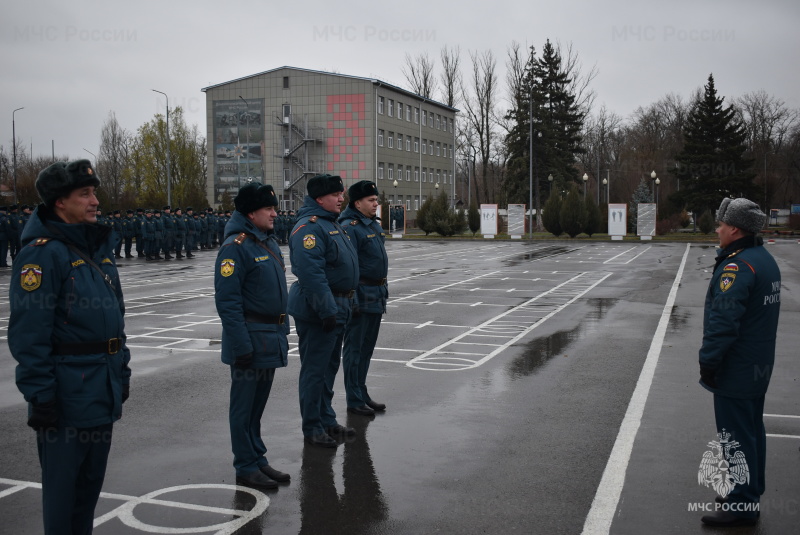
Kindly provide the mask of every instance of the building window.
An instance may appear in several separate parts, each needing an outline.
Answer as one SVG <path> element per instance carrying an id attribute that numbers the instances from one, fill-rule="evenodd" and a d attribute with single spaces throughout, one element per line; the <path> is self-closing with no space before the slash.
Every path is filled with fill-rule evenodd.
<path id="1" fill-rule="evenodd" d="M 419 182 L 419 176 L 420 172 L 419 167 L 415 167 L 414 172 L 414 180 L 415 182 Z"/>
<path id="2" fill-rule="evenodd" d="M 289 78 L 288 76 L 284 76 L 283 79 L 283 89 L 289 89 Z"/>
<path id="3" fill-rule="evenodd" d="M 395 203 L 395 196 L 393 195 L 392 194 L 389 198 L 390 207 L 391 205 L 392 207 Z"/>
<path id="4" fill-rule="evenodd" d="M 436 114 L 436 129 L 439 130 L 440 128 L 441 116 L 438 114 Z"/>
<path id="5" fill-rule="evenodd" d="M 407 167 L 406 170 L 406 181 L 411 181 L 411 171 L 410 167 Z"/>
<path id="6" fill-rule="evenodd" d="M 442 129 L 445 131 L 447 131 L 447 122 L 448 120 L 446 116 L 442 117 Z"/>
<path id="7" fill-rule="evenodd" d="M 397 138 L 397 149 L 402 151 L 403 149 L 403 145 L 402 136 L 403 135 L 398 133 Z"/>
<path id="8" fill-rule="evenodd" d="M 378 174 L 378 179 L 383 179 L 384 177 L 384 163 L 382 162 L 381 161 L 378 165 L 377 176 Z"/>
<path id="9" fill-rule="evenodd" d="M 427 116 L 427 112 L 428 111 L 424 110 L 422 112 L 422 126 L 426 126 Z"/>
<path id="10" fill-rule="evenodd" d="M 414 122 L 415 124 L 419 124 L 419 112 L 420 112 L 419 108 L 414 107 Z"/>
<path id="11" fill-rule="evenodd" d="M 441 144 L 440 142 L 436 142 L 436 156 L 440 156 L 441 154 Z"/>
<path id="12" fill-rule="evenodd" d="M 451 145 L 449 145 L 449 158 L 452 159 L 453 159 L 453 146 Z"/>
<path id="13" fill-rule="evenodd" d="M 436 183 L 439 183 L 440 181 L 440 174 L 441 172 L 438 168 L 436 171 Z"/>
<path id="14" fill-rule="evenodd" d="M 393 99 L 388 99 L 387 104 L 388 117 L 393 117 L 394 111 L 394 103 Z"/>
<path id="15" fill-rule="evenodd" d="M 406 208 L 405 206 L 406 211 L 410 211 L 411 209 L 411 204 L 410 206 L 411 200 L 409 195 L 409 197 L 406 201 Z"/>
<path id="16" fill-rule="evenodd" d="M 379 114 L 383 114 L 384 113 L 383 108 L 384 110 L 384 97 L 380 96 L 378 98 L 378 112 Z"/>
<path id="17" fill-rule="evenodd" d="M 378 146 L 383 146 L 384 142 L 384 130 L 380 129 L 378 131 L 378 138 L 377 140 Z"/>
<path id="18" fill-rule="evenodd" d="M 412 106 L 408 105 L 406 107 L 406 120 L 407 122 L 411 122 L 411 111 L 412 113 L 411 107 Z"/>
<path id="19" fill-rule="evenodd" d="M 402 120 L 403 116 L 403 105 L 398 100 L 397 105 L 397 118 L 401 120 Z"/>
<path id="20" fill-rule="evenodd" d="M 454 120 L 452 118 L 449 122 L 449 132 L 452 133 L 453 133 L 453 124 Z"/>
<path id="21" fill-rule="evenodd" d="M 388 148 L 393 148 L 394 146 L 394 133 L 389 131 L 387 140 L 388 142 Z"/>
<path id="22" fill-rule="evenodd" d="M 434 147 L 432 139 L 429 143 L 429 151 L 430 155 L 433 155 L 434 153 Z"/>
<path id="23" fill-rule="evenodd" d="M 388 164 L 388 180 L 393 180 L 393 164 Z"/>
<path id="24" fill-rule="evenodd" d="M 418 195 L 414 196 L 414 209 L 417 210 L 419 209 L 419 199 L 420 199 Z"/>
<path id="25" fill-rule="evenodd" d="M 415 137 L 414 140 L 414 152 L 417 153 L 419 152 L 419 141 L 420 141 L 418 137 Z"/>
<path id="26" fill-rule="evenodd" d="M 396 175 L 398 180 L 402 181 L 403 177 L 403 166 L 398 164 L 397 169 L 397 175 Z"/>
<path id="27" fill-rule="evenodd" d="M 422 183 L 427 182 L 427 168 L 423 167 L 422 170 Z"/>
<path id="28" fill-rule="evenodd" d="M 406 138 L 406 151 L 411 151 L 411 137 L 407 135 Z"/>
<path id="29" fill-rule="evenodd" d="M 427 140 L 423 139 L 422 142 L 422 154 L 427 154 Z"/>

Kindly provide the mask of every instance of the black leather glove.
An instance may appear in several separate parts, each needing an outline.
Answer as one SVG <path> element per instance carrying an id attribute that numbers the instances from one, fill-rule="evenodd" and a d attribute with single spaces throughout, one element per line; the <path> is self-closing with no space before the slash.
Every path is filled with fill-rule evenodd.
<path id="1" fill-rule="evenodd" d="M 323 330 L 326 334 L 332 331 L 336 328 L 336 316 L 330 316 L 323 319 Z"/>
<path id="2" fill-rule="evenodd" d="M 253 363 L 253 353 L 251 352 L 244 355 L 235 358 L 233 365 L 234 367 L 242 369 L 247 369 L 252 367 Z"/>
<path id="3" fill-rule="evenodd" d="M 361 316 L 361 312 L 359 307 L 356 304 L 352 309 L 352 318 L 358 318 Z"/>
<path id="4" fill-rule="evenodd" d="M 48 402 L 38 404 L 36 403 L 32 404 L 32 409 L 31 414 L 26 424 L 37 431 L 44 431 L 56 428 L 58 421 L 58 413 L 55 399 Z"/>
<path id="5" fill-rule="evenodd" d="M 702 367 L 701 365 L 700 371 L 701 381 L 708 386 L 716 389 L 717 385 L 715 380 L 716 370 L 708 367 Z"/>
<path id="6" fill-rule="evenodd" d="M 130 392 L 130 384 L 126 384 L 122 386 L 122 403 L 123 403 L 129 398 Z"/>

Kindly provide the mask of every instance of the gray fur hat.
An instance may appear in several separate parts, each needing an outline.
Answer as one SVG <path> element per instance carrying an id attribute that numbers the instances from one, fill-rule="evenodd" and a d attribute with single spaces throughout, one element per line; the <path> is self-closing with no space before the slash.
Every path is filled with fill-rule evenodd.
<path id="1" fill-rule="evenodd" d="M 69 195 L 73 190 L 88 186 L 99 187 L 100 182 L 88 160 L 83 159 L 70 162 L 55 162 L 40 172 L 35 182 L 35 186 L 40 197 L 45 205 L 52 207 L 59 198 Z"/>
<path id="2" fill-rule="evenodd" d="M 767 216 L 761 211 L 756 203 L 745 198 L 736 198 L 738 199 L 724 198 L 717 212 L 717 220 L 739 228 L 749 233 L 756 234 L 760 232 L 764 227 Z"/>

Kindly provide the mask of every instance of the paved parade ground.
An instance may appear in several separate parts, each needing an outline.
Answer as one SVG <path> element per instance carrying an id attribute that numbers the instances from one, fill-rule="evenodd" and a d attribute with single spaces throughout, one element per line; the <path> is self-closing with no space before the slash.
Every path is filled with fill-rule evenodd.
<path id="1" fill-rule="evenodd" d="M 700 517 L 714 506 L 714 490 L 697 483 L 700 462 L 716 435 L 711 394 L 698 385 L 704 297 L 716 253 L 712 245 L 655 242 L 517 241 L 416 241 L 404 239 L 388 241 L 390 299 L 367 382 L 371 397 L 389 407 L 373 419 L 347 414 L 340 370 L 333 403 L 340 423 L 355 427 L 359 434 L 333 450 L 304 446 L 299 414 L 297 337 L 292 329 L 288 368 L 278 369 L 262 426 L 270 464 L 291 475 L 291 483 L 269 493 L 236 487 L 228 431 L 229 370 L 219 359 L 221 325 L 214 306 L 213 278 L 216 250 L 198 252 L 195 259 L 151 262 L 141 259 L 117 260 L 127 306 L 126 325 L 133 377 L 122 420 L 116 424 L 106 479 L 96 513 L 95 534 L 161 533 L 276 534 L 457 534 L 557 533 L 670 534 L 717 533 L 701 526 Z M 782 272 L 781 313 L 775 371 L 766 400 L 767 472 L 759 525 L 726 533 L 788 534 L 800 531 L 800 243 L 787 240 L 768 245 Z M 34 432 L 25 425 L 27 408 L 14 383 L 14 364 L 6 343 L 9 284 L 20 283 L 10 268 L 0 270 L 0 525 L 4 534 L 41 533 L 40 478 Z"/>

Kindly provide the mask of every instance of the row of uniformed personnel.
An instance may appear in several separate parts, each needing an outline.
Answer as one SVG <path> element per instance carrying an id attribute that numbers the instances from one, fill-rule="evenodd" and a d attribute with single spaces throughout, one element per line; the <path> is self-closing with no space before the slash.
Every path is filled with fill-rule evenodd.
<path id="1" fill-rule="evenodd" d="M 20 238 L 25 225 L 30 218 L 32 207 L 27 205 L 20 205 L 15 204 L 10 206 L 0 206 L 0 267 L 9 267 L 7 256 L 10 251 L 12 261 L 15 258 L 21 247 Z"/>

